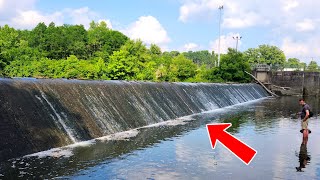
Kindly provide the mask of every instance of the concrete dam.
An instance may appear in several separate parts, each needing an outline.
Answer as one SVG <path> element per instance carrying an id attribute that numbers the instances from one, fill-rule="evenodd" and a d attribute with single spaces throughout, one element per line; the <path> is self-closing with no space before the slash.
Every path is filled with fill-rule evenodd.
<path id="1" fill-rule="evenodd" d="M 56 79 L 52 80 L 46 79 L 20 78 L 10 79 L 2 78 L 0 82 L 0 161 L 71 144 L 112 134 L 189 115 L 217 109 L 269 96 L 267 92 L 260 86 L 256 84 L 224 84 L 202 83 L 161 83 L 126 81 L 92 81 Z"/>

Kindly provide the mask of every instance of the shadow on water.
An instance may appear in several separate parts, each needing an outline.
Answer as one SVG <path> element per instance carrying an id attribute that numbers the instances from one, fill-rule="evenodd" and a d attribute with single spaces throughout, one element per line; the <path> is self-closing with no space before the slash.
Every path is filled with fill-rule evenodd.
<path id="1" fill-rule="evenodd" d="M 227 114 L 225 118 L 224 116 L 224 120 L 222 120 L 222 123 L 231 123 L 232 125 L 231 127 L 227 129 L 228 132 L 233 133 L 237 133 L 239 132 L 239 128 L 245 123 L 248 122 L 249 118 L 247 114 L 248 113 L 242 113 L 240 112 L 239 114 L 231 115 Z"/>
<path id="2" fill-rule="evenodd" d="M 89 139 L 93 138 L 86 133 L 86 129 L 83 123 L 83 119 L 77 114 L 71 112 L 58 101 L 55 97 L 48 93 L 42 94 L 32 82 L 21 84 L 3 80 L 2 79 L 0 87 L 0 162 L 14 157 L 18 157 L 23 155 L 45 150 L 55 147 L 63 146 L 72 143 L 67 134 L 63 129 L 57 125 L 58 118 L 65 118 L 62 116 L 66 116 L 77 123 L 72 124 L 68 124 L 68 126 L 73 126 L 81 132 L 82 131 L 85 136 L 79 137 L 79 140 Z M 42 97 L 43 96 L 47 97 L 48 102 L 46 102 Z M 51 105 L 47 103 L 52 101 Z M 60 113 L 59 117 L 56 116 Z"/>
<path id="3" fill-rule="evenodd" d="M 296 154 L 297 157 L 298 155 L 299 165 L 300 166 L 296 167 L 297 172 L 304 172 L 303 169 L 304 168 L 306 168 L 306 165 L 310 164 L 311 156 L 310 156 L 308 151 L 307 150 L 307 143 L 302 142 L 300 146 L 300 149 L 299 154 Z"/>

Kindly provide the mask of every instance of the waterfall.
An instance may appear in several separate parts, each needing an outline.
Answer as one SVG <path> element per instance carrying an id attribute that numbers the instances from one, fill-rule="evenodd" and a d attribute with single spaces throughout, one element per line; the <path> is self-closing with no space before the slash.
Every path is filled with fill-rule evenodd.
<path id="1" fill-rule="evenodd" d="M 61 125 L 63 129 L 67 134 L 70 139 L 71 139 L 73 143 L 75 143 L 77 142 L 76 138 L 74 134 L 75 134 L 73 129 L 68 126 L 67 126 L 65 121 L 56 110 L 49 100 L 47 98 L 44 92 L 40 91 L 42 97 L 47 103 L 50 106 L 51 110 L 55 113 L 53 114 L 57 117 L 57 121 L 56 119 L 52 114 L 51 116 L 54 120 L 56 123 L 58 120 L 59 125 Z M 41 103 L 43 103 L 43 102 L 40 97 L 39 98 L 36 94 L 36 98 L 40 100 Z"/>
<path id="2" fill-rule="evenodd" d="M 1 129 L 0 136 L 10 137 L 0 143 L 0 160 L 10 156 L 17 156 L 66 145 L 80 141 L 87 140 L 160 122 L 184 116 L 238 104 L 268 96 L 267 92 L 260 86 L 256 84 L 224 84 L 202 83 L 164 83 L 121 81 L 89 81 L 57 79 L 53 80 L 46 79 L 19 78 L 15 79 L 0 79 L 0 123 Z M 20 146 L 26 148 L 15 148 Z"/>

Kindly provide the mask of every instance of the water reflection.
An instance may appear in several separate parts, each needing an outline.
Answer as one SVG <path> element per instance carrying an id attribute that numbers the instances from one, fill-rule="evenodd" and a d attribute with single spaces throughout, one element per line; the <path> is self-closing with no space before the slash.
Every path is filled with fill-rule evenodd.
<path id="1" fill-rule="evenodd" d="M 308 155 L 307 146 L 307 142 L 303 141 L 301 145 L 300 144 L 300 149 L 298 157 L 299 157 L 299 167 L 296 167 L 297 172 L 304 172 L 303 169 L 304 168 L 306 168 L 306 165 L 310 163 L 311 158 L 309 154 Z"/>
<path id="2" fill-rule="evenodd" d="M 89 167 L 93 167 L 99 164 L 108 164 L 114 160 L 124 159 L 128 156 L 135 150 L 143 150 L 154 146 L 162 141 L 175 136 L 180 136 L 186 131 L 197 127 L 197 125 L 192 122 L 186 126 L 165 126 L 145 128 L 139 129 L 139 133 L 134 137 L 122 140 L 115 140 L 103 141 L 99 140 L 88 146 L 79 147 L 68 149 L 62 149 L 62 151 L 70 151 L 71 156 L 51 156 L 39 158 L 40 157 L 28 157 L 9 160 L 9 161 L 0 163 L 0 174 L 5 175 L 3 176 L 14 178 L 18 177 L 22 178 L 50 178 L 72 174 L 85 169 Z"/>

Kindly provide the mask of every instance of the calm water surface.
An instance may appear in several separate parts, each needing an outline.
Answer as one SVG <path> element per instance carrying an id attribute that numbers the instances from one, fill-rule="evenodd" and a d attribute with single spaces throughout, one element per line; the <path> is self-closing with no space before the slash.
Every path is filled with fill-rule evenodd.
<path id="1" fill-rule="evenodd" d="M 37 155 L 7 161 L 0 164 L 0 179 L 34 179 L 38 178 L 75 179 L 300 179 L 320 179 L 320 148 L 319 144 L 320 134 L 320 123 L 318 117 L 311 118 L 309 125 L 311 132 L 307 146 L 301 146 L 302 136 L 300 132 L 300 120 L 292 115 L 300 110 L 297 97 L 285 97 L 278 99 L 266 99 L 244 104 L 206 113 L 196 115 L 153 127 L 147 127 L 89 142 L 83 143 L 75 147 L 67 147 L 46 152 Z M 257 150 L 257 154 L 249 166 L 245 165 L 231 153 L 218 143 L 214 151 L 211 146 L 205 124 L 212 123 L 226 123 L 230 122 L 234 125 L 227 131 Z M 313 97 L 306 100 L 311 104 L 314 113 L 318 115 L 319 102 Z M 305 166 L 301 172 L 297 172 L 296 167 Z"/>

